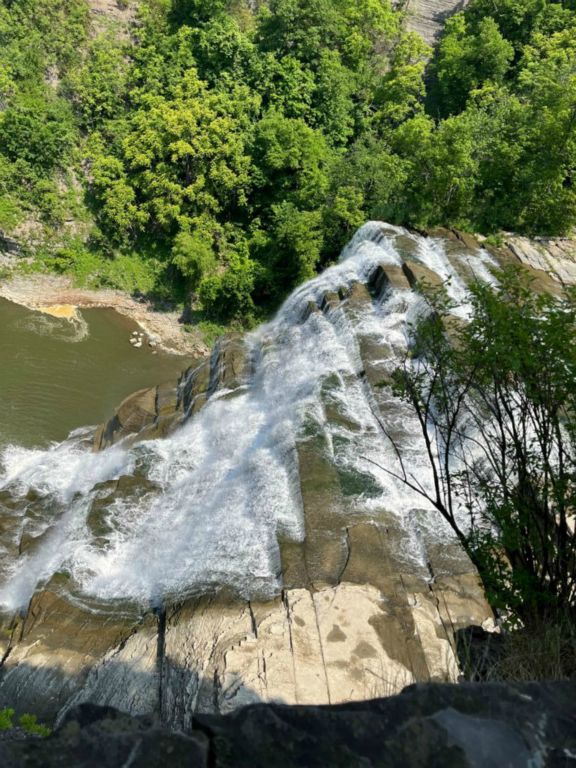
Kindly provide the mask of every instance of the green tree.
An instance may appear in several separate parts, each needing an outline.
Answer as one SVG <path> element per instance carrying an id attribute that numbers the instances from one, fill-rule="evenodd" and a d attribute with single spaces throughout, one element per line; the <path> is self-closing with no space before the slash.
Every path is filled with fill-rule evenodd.
<path id="1" fill-rule="evenodd" d="M 95 189 L 105 209 L 111 205 L 109 199 L 120 200 L 118 209 L 121 217 L 130 216 L 135 223 L 145 222 L 155 227 L 161 235 L 172 236 L 180 229 L 186 229 L 197 216 L 218 214 L 223 208 L 232 209 L 245 205 L 249 181 L 250 159 L 246 153 L 244 127 L 234 114 L 242 115 L 250 103 L 249 97 L 241 104 L 235 98 L 209 91 L 194 70 L 189 70 L 176 88 L 173 98 L 151 95 L 129 119 L 126 137 L 122 140 L 119 158 L 104 157 L 97 160 L 96 167 L 113 168 L 116 175 L 110 185 L 99 171 Z"/>
<path id="2" fill-rule="evenodd" d="M 531 45 L 526 47 L 518 77 L 520 97 L 528 103 L 525 150 L 518 176 L 518 186 L 524 206 L 519 225 L 530 232 L 555 233 L 568 232 L 576 223 L 576 188 L 574 182 L 576 170 L 576 40 L 572 30 L 564 30 L 548 37 L 540 33 L 536 34 Z"/>
<path id="3" fill-rule="evenodd" d="M 252 155 L 257 171 L 254 176 L 261 204 L 265 201 L 289 201 L 302 208 L 315 207 L 321 203 L 327 191 L 329 182 L 329 171 L 334 158 L 327 141 L 321 132 L 310 127 L 302 120 L 288 118 L 276 111 L 269 111 L 256 126 L 254 145 Z"/>
<path id="4" fill-rule="evenodd" d="M 351 0 L 271 0 L 270 4 L 263 6 L 260 17 L 259 34 L 260 43 L 265 50 L 273 50 L 283 55 L 294 55 L 303 62 L 314 63 L 323 49 L 337 50 L 342 54 L 344 63 L 352 69 L 358 68 L 374 51 L 377 43 L 398 33 L 400 20 L 386 0 L 362 0 L 355 2 Z"/>
<path id="5" fill-rule="evenodd" d="M 532 30 L 547 7 L 550 3 L 545 0 L 499 0 L 498 4 L 490 0 L 475 0 L 466 11 L 466 16 L 473 24 L 477 24 L 486 17 L 493 18 L 504 37 L 513 44 L 516 49 L 521 50 L 522 45 L 528 41 Z"/>
<path id="6" fill-rule="evenodd" d="M 99 127 L 103 121 L 113 119 L 121 113 L 126 94 L 127 64 L 124 50 L 110 35 L 104 35 L 91 42 L 84 65 L 68 75 L 67 81 L 84 127 L 90 129 Z"/>
<path id="7" fill-rule="evenodd" d="M 87 0 L 21 0 L 0 4 L 0 219 L 12 229 L 28 218 L 43 222 L 46 249 L 56 256 L 43 264 L 69 263 L 56 257 L 65 220 L 79 219 L 90 243 L 90 260 L 101 258 L 100 279 L 111 279 L 111 265 L 134 264 L 140 253 L 145 281 L 174 279 L 178 291 L 184 282 L 198 297 L 201 284 L 211 313 L 216 312 L 213 296 L 231 295 L 236 320 L 243 305 L 251 319 L 255 310 L 268 311 L 293 285 L 336 256 L 355 228 L 370 216 L 410 225 L 458 225 L 492 233 L 501 227 L 531 234 L 565 234 L 576 224 L 574 124 L 574 76 L 576 17 L 573 1 L 561 4 L 542 0 L 471 0 L 465 11 L 449 20 L 433 57 L 418 35 L 402 31 L 402 16 L 385 0 L 273 0 L 255 4 L 237 0 L 143 0 L 135 5 L 136 21 L 128 35 L 115 36 L 115 29 L 93 37 Z"/>
<path id="8" fill-rule="evenodd" d="M 516 272 L 503 272 L 498 291 L 483 283 L 471 286 L 472 314 L 470 323 L 456 324 L 443 293 L 428 292 L 432 313 L 418 326 L 410 358 L 395 376 L 396 391 L 410 404 L 421 429 L 432 477 L 431 487 L 426 489 L 412 473 L 399 445 L 400 468 L 396 476 L 425 497 L 440 512 L 475 562 L 494 605 L 518 615 L 526 622 L 576 609 L 576 537 L 573 526 L 576 497 L 576 295 L 572 292 L 559 299 L 535 293 Z"/>
<path id="9" fill-rule="evenodd" d="M 321 129 L 332 145 L 338 147 L 346 146 L 354 133 L 354 105 L 353 96 L 356 84 L 356 78 L 342 62 L 341 57 L 336 51 L 323 51 L 319 58 L 314 84 L 313 108 L 311 124 L 315 127 Z"/>
<path id="10" fill-rule="evenodd" d="M 273 248 L 268 266 L 270 273 L 283 287 L 287 286 L 291 287 L 311 278 L 319 261 L 323 243 L 321 210 L 310 211 L 300 210 L 292 203 L 284 202 L 273 207 L 273 218 L 271 228 L 273 239 Z"/>
<path id="11" fill-rule="evenodd" d="M 258 93 L 262 95 L 264 109 L 268 108 L 276 111 L 288 118 L 305 118 L 310 113 L 316 85 L 313 75 L 297 58 L 289 55 L 279 58 L 274 53 L 267 53 L 259 59 L 259 63 L 252 74 Z"/>
<path id="12" fill-rule="evenodd" d="M 254 311 L 254 304 L 252 298 L 252 294 L 254 290 L 256 274 L 256 265 L 245 253 L 235 252 L 230 255 L 225 270 L 219 274 L 213 274 L 205 277 L 200 284 L 199 293 L 203 307 L 209 317 L 227 322 L 234 320 L 250 324 Z"/>
<path id="13" fill-rule="evenodd" d="M 218 228 L 214 221 L 197 221 L 192 231 L 185 230 L 179 233 L 174 239 L 172 247 L 172 262 L 180 271 L 183 276 L 189 279 L 192 289 L 197 288 L 203 279 L 216 271 L 217 265 L 215 250 L 215 238 Z"/>
<path id="14" fill-rule="evenodd" d="M 470 92 L 489 82 L 501 84 L 514 56 L 513 46 L 500 33 L 497 23 L 491 17 L 481 18 L 476 25 L 469 25 L 466 14 L 460 13 L 447 20 L 434 63 L 435 88 L 432 93 L 432 104 L 443 117 L 464 110 Z"/>
<path id="15" fill-rule="evenodd" d="M 227 5 L 227 0 L 172 0 L 171 7 L 171 18 L 173 23 L 178 24 L 182 24 L 193 25 L 205 22 L 216 16 L 221 15 Z"/>
<path id="16" fill-rule="evenodd" d="M 97 196 L 100 204 L 99 214 L 98 218 L 102 227 L 117 243 L 124 244 L 133 239 L 140 229 L 148 220 L 148 214 L 137 205 L 136 198 L 136 193 L 129 181 L 123 165 L 120 159 L 108 155 L 95 153 L 95 157 L 92 167 L 93 189 Z M 101 151 L 103 145 L 98 141 Z"/>
<path id="17" fill-rule="evenodd" d="M 67 159 L 75 139 L 75 130 L 72 113 L 69 104 L 63 100 L 51 95 L 48 91 L 38 90 L 33 92 L 20 94 L 11 101 L 10 105 L 0 116 L 0 151 L 13 161 L 23 160 L 37 173 L 43 175 L 50 174 L 54 169 L 63 165 Z"/>
<path id="18" fill-rule="evenodd" d="M 377 126 L 387 129 L 396 127 L 404 121 L 424 111 L 426 90 L 425 83 L 426 64 L 431 51 L 417 33 L 406 33 L 401 37 L 392 54 L 389 69 L 384 75 L 375 91 L 376 111 L 373 121 Z"/>
<path id="19" fill-rule="evenodd" d="M 218 85 L 219 79 L 225 74 L 243 82 L 249 81 L 253 69 L 257 66 L 258 54 L 256 47 L 250 38 L 241 28 L 237 20 L 228 15 L 218 15 L 209 22 L 194 30 L 192 41 L 195 57 L 201 76 L 208 81 Z"/>

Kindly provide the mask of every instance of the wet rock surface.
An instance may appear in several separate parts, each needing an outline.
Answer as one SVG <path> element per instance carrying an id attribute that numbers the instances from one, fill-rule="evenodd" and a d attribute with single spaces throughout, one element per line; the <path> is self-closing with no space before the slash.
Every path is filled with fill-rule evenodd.
<path id="1" fill-rule="evenodd" d="M 173 768 L 266 768 L 270 766 L 314 768 L 363 766 L 367 768 L 405 768 L 426 766 L 448 768 L 526 768 L 537 765 L 546 768 L 559 768 L 570 765 L 576 749 L 576 683 L 552 683 L 515 685 L 467 684 L 458 686 L 424 685 L 411 686 L 396 697 L 328 707 L 289 707 L 281 705 L 253 705 L 225 717 L 200 715 L 186 732 L 168 731 L 157 717 L 134 718 L 111 708 L 83 705 L 70 711 L 56 733 L 46 740 L 0 742 L 0 761 L 4 768 L 54 768 L 64 766 L 79 768 L 143 768 L 168 764 Z"/>
<path id="2" fill-rule="evenodd" d="M 247 600 L 229 590 L 198 589 L 186 597 L 158 600 L 148 607 L 81 601 L 62 575 L 38 589 L 26 611 L 4 617 L 0 626 L 0 706 L 12 706 L 19 712 L 33 711 L 49 723 L 62 722 L 77 705 L 90 703 L 161 718 L 162 722 L 189 732 L 197 715 L 227 713 L 258 701 L 305 705 L 328 705 L 392 695 L 415 682 L 455 682 L 460 674 L 454 632 L 467 627 L 493 628 L 492 615 L 474 567 L 459 545 L 437 537 L 429 514 L 415 508 L 403 515 L 392 512 L 372 476 L 348 461 L 360 435 L 368 449 L 380 423 L 407 450 L 412 449 L 406 416 L 388 385 L 402 350 L 404 316 L 397 309 L 417 294 L 422 283 L 444 285 L 446 268 L 464 282 L 471 269 L 513 262 L 541 277 L 540 288 L 562 290 L 560 275 L 570 272 L 568 256 L 552 275 L 533 256 L 522 258 L 511 249 L 494 251 L 490 258 L 471 237 L 447 230 L 430 234 L 441 240 L 425 241 L 403 231 L 374 227 L 371 244 L 393 237 L 399 255 L 395 264 L 376 261 L 360 281 L 333 286 L 306 303 L 296 323 L 327 323 L 339 337 L 350 338 L 354 369 L 323 377 L 314 406 L 303 413 L 286 458 L 295 482 L 303 521 L 301 535 L 278 530 L 277 575 L 281 587 L 274 595 Z M 121 404 L 113 418 L 96 433 L 94 449 L 131 444 L 172 435 L 202 412 L 211 401 L 233 403 L 250 390 L 257 353 L 240 335 L 232 334 L 218 341 L 211 355 L 173 383 L 136 393 Z M 132 472 L 93 486 L 83 521 L 94 547 L 104 547 L 115 534 L 114 506 L 159 493 L 159 487 L 138 464 Z M 38 549 L 33 527 L 21 526 L 20 506 L 32 523 L 40 497 L 32 492 L 17 504 L 3 491 L 0 543 L 12 555 L 28 556 Z M 376 335 L 367 317 L 391 301 L 385 334 Z M 447 723 L 456 727 L 450 718 L 418 726 L 432 744 Z M 421 251 L 439 242 L 447 259 L 436 268 L 435 250 L 426 264 Z M 346 405 L 366 397 L 371 413 L 361 416 Z M 205 744 L 200 737 L 192 746 L 203 761 Z M 153 544 L 146 556 L 151 565 L 159 554 Z M 418 546 L 419 560 L 405 555 Z M 174 744 L 175 754 L 190 742 Z"/>

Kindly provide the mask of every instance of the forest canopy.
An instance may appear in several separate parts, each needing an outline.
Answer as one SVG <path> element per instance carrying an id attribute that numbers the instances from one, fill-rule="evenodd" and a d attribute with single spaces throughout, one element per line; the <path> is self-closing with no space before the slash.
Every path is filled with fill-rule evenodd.
<path id="1" fill-rule="evenodd" d="M 203 315 L 221 322 L 253 322 L 272 308 L 293 287 L 335 256 L 354 230 L 370 217 L 418 227 L 455 226 L 488 234 L 504 229 L 543 235 L 568 233 L 576 223 L 576 5 L 542 0 L 473 0 L 466 10 L 449 19 L 434 52 L 405 27 L 403 17 L 385 0 L 270 0 L 251 10 L 242 0 L 143 0 L 134 6 L 134 23 L 126 35 L 111 26 L 93 34 L 86 0 L 3 0 L 0 6 L 0 230 L 9 233 L 30 220 L 43 232 L 38 252 L 45 266 L 124 288 L 189 295 Z"/>

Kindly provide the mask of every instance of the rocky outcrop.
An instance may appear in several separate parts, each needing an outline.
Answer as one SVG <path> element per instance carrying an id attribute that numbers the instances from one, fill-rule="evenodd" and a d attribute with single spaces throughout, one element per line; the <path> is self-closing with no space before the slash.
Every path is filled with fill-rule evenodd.
<path id="1" fill-rule="evenodd" d="M 135 23 L 138 5 L 136 0 L 87 0 L 90 14 L 90 30 L 93 36 L 111 32 L 119 40 L 127 39 Z"/>
<path id="2" fill-rule="evenodd" d="M 453 630 L 462 626 L 491 624 L 491 613 L 470 563 L 448 579 L 439 571 L 437 588 L 410 572 L 397 572 L 382 543 L 392 531 L 356 527 L 349 530 L 350 556 L 341 583 L 319 589 L 287 589 L 276 600 L 266 603 L 247 603 L 223 596 L 193 600 L 140 621 L 126 617 L 101 615 L 73 605 L 49 592 L 41 591 L 29 610 L 27 619 L 12 640 L 0 681 L 0 706 L 15 705 L 19 712 L 34 711 L 50 723 L 81 701 L 116 707 L 135 714 L 160 714 L 166 723 L 187 729 L 198 712 L 229 712 L 240 706 L 264 700 L 298 704 L 333 704 L 393 694 L 417 680 L 455 681 L 458 676 Z M 387 547 L 400 543 L 392 537 Z"/>
<path id="3" fill-rule="evenodd" d="M 523 269 L 534 289 L 560 295 L 562 289 L 576 284 L 576 240 L 570 237 L 560 238 L 539 238 L 533 239 L 508 233 L 502 233 L 497 246 L 482 236 L 476 236 L 456 229 L 436 228 L 423 231 L 424 235 L 435 238 L 441 238 L 446 242 L 447 252 L 458 253 L 463 245 L 471 254 L 484 249 L 493 256 L 497 263 L 503 267 L 511 265 Z M 464 269 L 464 276 L 467 280 L 473 273 Z"/>
<path id="4" fill-rule="evenodd" d="M 432 45 L 437 41 L 446 20 L 450 16 L 466 7 L 468 0 L 406 0 L 402 7 L 406 15 L 406 25 L 408 29 L 419 33 L 428 44 Z"/>
<path id="5" fill-rule="evenodd" d="M 510 260 L 518 262 L 533 273 L 534 277 L 539 279 L 550 288 L 555 283 L 565 286 L 576 285 L 576 242 L 569 238 L 541 238 L 534 240 L 524 237 L 513 235 L 505 235 L 502 240 L 502 244 L 498 247 L 487 246 L 489 250 L 502 260 Z"/>
<path id="6" fill-rule="evenodd" d="M 477 267 L 492 268 L 518 255 L 496 251 L 490 259 L 477 241 L 462 233 L 446 231 L 433 233 L 438 240 L 423 241 L 405 232 L 375 225 L 367 248 L 391 237 L 398 255 L 398 263 L 377 259 L 360 279 L 312 294 L 289 323 L 322 323 L 343 337 L 350 336 L 355 369 L 344 368 L 320 379 L 316 399 L 299 420 L 287 461 L 294 476 L 303 523 L 301 536 L 278 530 L 278 589 L 274 595 L 246 600 L 231 589 L 198 588 L 177 599 L 156 600 L 148 609 L 124 603 L 91 603 L 60 574 L 35 594 L 24 616 L 6 617 L 0 635 L 0 705 L 39 713 L 47 722 L 61 722 L 77 704 L 91 703 L 141 715 L 154 715 L 176 728 L 189 731 L 199 713 L 221 714 L 258 701 L 303 705 L 338 704 L 394 694 L 413 682 L 455 682 L 460 675 L 454 633 L 469 626 L 493 628 L 493 617 L 474 567 L 457 542 L 437 534 L 438 521 L 419 508 L 406 509 L 409 524 L 390 509 L 373 477 L 345 460 L 362 434 L 365 446 L 377 435 L 374 421 L 346 407 L 348 391 L 365 398 L 374 416 L 406 451 L 413 450 L 405 413 L 389 387 L 390 376 L 403 353 L 405 315 L 393 309 L 386 316 L 386 333 L 377 335 L 363 320 L 392 298 L 408 304 L 423 283 L 444 284 L 443 268 L 465 282 Z M 251 390 L 258 355 L 264 355 L 268 337 L 249 342 L 235 333 L 220 340 L 211 355 L 182 375 L 179 382 L 139 392 L 123 402 L 112 419 L 96 433 L 94 449 L 164 437 L 202 413 L 211 400 L 230 405 Z M 89 530 L 93 547 L 105 546 L 114 534 L 113 506 L 160 490 L 137 461 L 132 472 L 92 487 L 81 522 Z M 34 544 L 8 524 L 0 539 L 7 550 L 25 555 Z M 18 500 L 32 521 L 42 499 L 33 494 Z M 563 285 L 546 272 L 539 285 L 561 290 Z M 541 277 L 542 268 L 531 263 L 522 268 Z M 0 497 L 10 521 L 9 497 Z M 162 555 L 150 548 L 150 560 Z"/>
<path id="7" fill-rule="evenodd" d="M 196 364 L 183 373 L 178 382 L 164 384 L 132 394 L 122 402 L 111 419 L 97 429 L 94 439 L 94 450 L 99 451 L 116 443 L 136 438 L 140 441 L 163 437 L 173 430 L 184 420 L 191 417 L 205 404 L 209 397 L 224 390 L 231 393 L 246 381 L 250 363 L 240 334 L 227 334 L 217 342 L 211 356 Z"/>
<path id="8" fill-rule="evenodd" d="M 146 428 L 147 432 L 150 433 L 150 427 L 156 427 L 159 423 L 161 415 L 158 401 L 160 386 L 139 391 L 129 396 L 121 403 L 112 419 L 98 429 L 94 438 L 94 450 L 101 450 L 131 435 L 136 435 Z M 170 410 L 175 414 L 176 408 L 174 407 Z M 174 406 L 177 404 L 174 396 Z"/>
<path id="9" fill-rule="evenodd" d="M 422 685 L 409 687 L 401 695 L 390 698 L 330 707 L 289 707 L 278 705 L 253 705 L 226 717 L 199 716 L 187 732 L 168 732 L 155 717 L 134 718 L 113 709 L 84 705 L 69 712 L 57 732 L 46 740 L 0 741 L 0 761 L 5 768 L 54 768 L 73 765 L 79 768 L 155 768 L 168 760 L 171 768 L 285 768 L 321 766 L 362 766 L 369 768 L 406 768 L 428 766 L 447 768 L 527 768 L 538 765 L 547 768 L 568 766 L 576 753 L 576 725 L 573 708 L 576 691 L 575 683 L 503 685 L 470 684 L 457 686 Z"/>
<path id="10" fill-rule="evenodd" d="M 59 711 L 75 692 L 91 669 L 103 655 L 125 643 L 132 630 L 130 622 L 118 620 L 112 615 L 101 615 L 76 606 L 58 596 L 54 590 L 47 589 L 40 592 L 34 597 L 24 618 L 13 625 L 6 651 L 2 679 L 2 700 L 5 707 L 11 701 L 15 701 L 20 712 L 33 711 L 46 720 L 53 720 L 55 712 Z"/>

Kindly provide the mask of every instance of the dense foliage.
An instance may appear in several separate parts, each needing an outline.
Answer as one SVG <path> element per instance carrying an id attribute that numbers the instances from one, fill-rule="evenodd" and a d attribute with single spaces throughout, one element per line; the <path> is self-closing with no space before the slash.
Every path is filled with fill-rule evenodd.
<path id="1" fill-rule="evenodd" d="M 401 479 L 430 500 L 451 526 L 479 569 L 492 604 L 528 622 L 576 615 L 576 343 L 576 294 L 573 290 L 561 299 L 537 293 L 514 272 L 503 272 L 498 291 L 485 284 L 472 285 L 472 316 L 469 323 L 455 323 L 449 305 L 440 292 L 428 292 L 432 312 L 418 325 L 410 358 L 396 376 L 396 386 L 419 420 L 434 481 L 430 490 L 423 488 L 405 463 L 401 463 Z"/>
<path id="2" fill-rule="evenodd" d="M 18 719 L 16 727 L 13 721 L 15 713 L 14 709 L 8 707 L 0 710 L 0 731 L 7 731 L 17 727 L 26 733 L 39 737 L 48 737 L 51 733 L 51 729 L 44 725 L 38 722 L 36 715 L 26 713 L 21 715 Z"/>
<path id="3" fill-rule="evenodd" d="M 0 230 L 42 232 L 44 264 L 132 289 L 179 285 L 210 318 L 249 321 L 334 256 L 357 226 L 370 217 L 420 226 L 444 224 L 490 232 L 503 228 L 533 233 L 564 233 L 576 224 L 576 13 L 571 5 L 544 0 L 473 0 L 467 10 L 450 18 L 434 55 L 416 34 L 403 32 L 402 19 L 385 0 L 270 0 L 251 10 L 243 0 L 146 0 L 134 4 L 135 20 L 129 35 L 111 27 L 91 34 L 86 0 L 3 0 L 0 10 Z"/>

